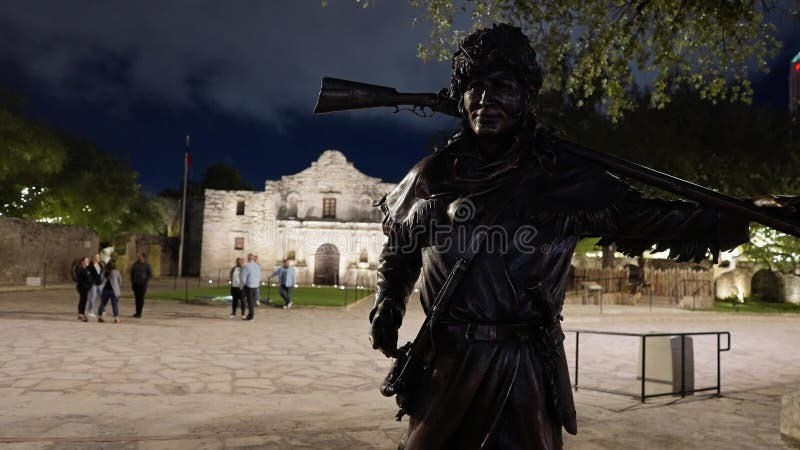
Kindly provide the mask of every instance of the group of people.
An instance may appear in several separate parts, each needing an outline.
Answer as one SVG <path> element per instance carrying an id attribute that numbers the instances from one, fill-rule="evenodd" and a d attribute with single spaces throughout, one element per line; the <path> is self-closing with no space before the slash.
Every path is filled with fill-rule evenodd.
<path id="1" fill-rule="evenodd" d="M 89 257 L 83 257 L 75 271 L 76 288 L 79 294 L 78 311 L 77 319 L 88 323 L 88 319 L 96 317 L 98 322 L 104 322 L 104 311 L 110 300 L 112 306 L 113 318 L 114 323 L 120 323 L 119 300 L 121 295 L 122 277 L 113 260 L 103 264 L 99 254 L 95 254 L 90 261 Z M 135 312 L 132 317 L 141 318 L 147 286 L 153 275 L 150 265 L 146 261 L 146 254 L 141 253 L 131 268 L 131 285 L 135 298 Z M 100 304 L 95 315 L 95 306 L 97 298 L 100 298 Z M 88 305 L 88 317 L 86 313 Z"/>
<path id="2" fill-rule="evenodd" d="M 247 263 L 241 258 L 236 258 L 234 267 L 231 268 L 229 276 L 230 280 L 232 303 L 232 311 L 230 317 L 232 319 L 237 317 L 237 306 L 241 311 L 242 320 L 254 321 L 255 306 L 260 305 L 261 267 L 258 262 L 258 255 L 247 254 Z M 284 301 L 283 309 L 291 309 L 293 305 L 291 294 L 296 281 L 294 268 L 290 266 L 288 259 L 284 259 L 283 266 L 271 274 L 269 278 L 277 276 L 280 282 L 279 292 Z"/>

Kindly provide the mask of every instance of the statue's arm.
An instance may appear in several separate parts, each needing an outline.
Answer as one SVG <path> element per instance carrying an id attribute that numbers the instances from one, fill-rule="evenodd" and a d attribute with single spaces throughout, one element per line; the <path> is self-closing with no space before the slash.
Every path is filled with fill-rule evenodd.
<path id="1" fill-rule="evenodd" d="M 421 249 L 419 245 L 402 238 L 401 232 L 389 231 L 389 238 L 380 255 L 377 273 L 377 286 L 374 305 L 369 315 L 371 325 L 370 336 L 374 349 L 379 349 L 386 355 L 393 353 L 397 346 L 397 331 L 401 325 L 406 308 L 406 304 L 420 273 L 422 264 L 421 255 Z"/>
<path id="2" fill-rule="evenodd" d="M 631 256 L 640 254 L 647 250 L 663 251 L 669 249 L 669 257 L 681 261 L 699 261 L 710 256 L 716 263 L 720 251 L 731 249 L 749 241 L 749 224 L 747 220 L 723 214 L 715 210 L 702 207 L 692 202 L 645 197 L 641 192 L 619 181 L 618 194 L 598 215 L 597 220 L 585 220 L 581 231 L 584 236 L 602 236 L 597 245 L 608 245 L 615 242 L 618 251 Z"/>

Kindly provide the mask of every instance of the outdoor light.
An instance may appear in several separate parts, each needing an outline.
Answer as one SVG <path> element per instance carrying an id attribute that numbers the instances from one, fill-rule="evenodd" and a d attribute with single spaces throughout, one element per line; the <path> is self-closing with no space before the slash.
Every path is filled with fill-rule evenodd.
<path id="1" fill-rule="evenodd" d="M 315 287 L 315 284 L 313 283 L 310 285 L 313 287 Z"/>
<path id="2" fill-rule="evenodd" d="M 800 62 L 796 62 L 794 66 L 794 70 L 800 72 Z"/>
<path id="3" fill-rule="evenodd" d="M 295 283 L 294 288 L 297 288 L 299 286 L 296 284 Z"/>
<path id="4" fill-rule="evenodd" d="M 272 283 L 271 286 L 274 287 L 277 285 L 274 283 Z"/>
<path id="5" fill-rule="evenodd" d="M 420 289 L 416 288 L 413 290 L 417 293 L 420 291 L 418 290 Z"/>
<path id="6" fill-rule="evenodd" d="M 211 284 L 214 282 L 212 280 L 208 280 L 208 283 Z"/>
<path id="7" fill-rule="evenodd" d="M 340 290 L 344 290 L 345 288 L 345 286 L 341 286 L 340 289 Z"/>

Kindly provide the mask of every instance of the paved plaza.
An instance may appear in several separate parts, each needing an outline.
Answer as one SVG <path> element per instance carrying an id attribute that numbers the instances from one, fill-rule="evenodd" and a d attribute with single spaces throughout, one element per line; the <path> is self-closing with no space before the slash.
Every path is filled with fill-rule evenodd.
<path id="1" fill-rule="evenodd" d="M 313 307 L 284 310 L 261 305 L 252 324 L 228 318 L 228 307 L 148 300 L 142 320 L 131 319 L 133 299 L 126 297 L 120 302 L 124 323 L 83 323 L 75 320 L 76 291 L 66 288 L 0 293 L 0 449 L 84 449 L 107 448 L 137 449 L 254 448 L 329 449 L 394 448 L 407 422 L 394 422 L 394 400 L 381 397 L 376 389 L 390 362 L 370 348 L 367 337 L 369 301 L 348 309 Z M 710 313 L 634 307 L 605 307 L 603 315 L 593 306 L 567 306 L 565 328 L 625 331 L 731 331 L 733 350 L 722 354 L 722 398 L 699 396 L 648 400 L 645 404 L 631 398 L 580 390 L 576 394 L 580 434 L 566 437 L 567 449 L 750 449 L 787 448 L 779 436 L 780 397 L 787 392 L 800 389 L 800 317 Z M 638 341 L 627 337 L 581 336 L 580 384 L 596 384 L 635 391 Z M 715 383 L 715 340 L 695 340 L 696 384 Z M 400 337 L 410 338 L 423 316 L 414 298 Z M 568 353 L 574 354 L 574 334 L 569 334 Z"/>

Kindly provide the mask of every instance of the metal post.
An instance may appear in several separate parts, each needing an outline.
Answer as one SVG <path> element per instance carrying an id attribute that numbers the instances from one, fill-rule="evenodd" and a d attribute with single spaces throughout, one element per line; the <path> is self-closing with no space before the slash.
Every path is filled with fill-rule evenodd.
<path id="1" fill-rule="evenodd" d="M 580 331 L 576 331 L 576 337 L 575 360 L 575 383 L 574 390 L 577 391 L 578 389 L 578 383 L 579 361 L 579 341 Z"/>
<path id="2" fill-rule="evenodd" d="M 644 403 L 645 401 L 645 394 L 646 372 L 646 336 L 642 336 L 642 358 L 641 395 L 641 402 Z"/>
<path id="3" fill-rule="evenodd" d="M 717 396 L 720 396 L 721 392 L 721 361 L 720 343 L 721 337 L 720 333 L 717 333 Z"/>
<path id="4" fill-rule="evenodd" d="M 180 239 L 178 261 L 178 275 L 179 277 L 183 275 L 182 266 L 184 244 L 185 226 L 186 199 L 187 195 L 187 184 L 189 165 L 189 150 L 190 136 L 186 134 L 186 147 L 184 161 L 184 177 L 183 184 L 182 207 L 180 227 Z"/>
<path id="5" fill-rule="evenodd" d="M 219 285 L 221 282 L 221 269 L 218 269 L 218 273 L 217 284 Z"/>
<path id="6" fill-rule="evenodd" d="M 603 292 L 601 291 L 599 295 L 600 297 L 600 312 L 602 315 L 603 309 Z"/>
<path id="7" fill-rule="evenodd" d="M 189 302 L 188 301 L 188 278 L 185 277 L 184 279 L 185 281 L 185 301 Z"/>
<path id="8" fill-rule="evenodd" d="M 43 264 L 43 268 L 42 287 L 43 289 L 46 288 L 46 273 L 47 275 L 46 269 L 47 265 L 45 261 Z"/>
<path id="9" fill-rule="evenodd" d="M 685 335 L 681 333 L 681 392 L 681 397 L 685 397 Z"/>

